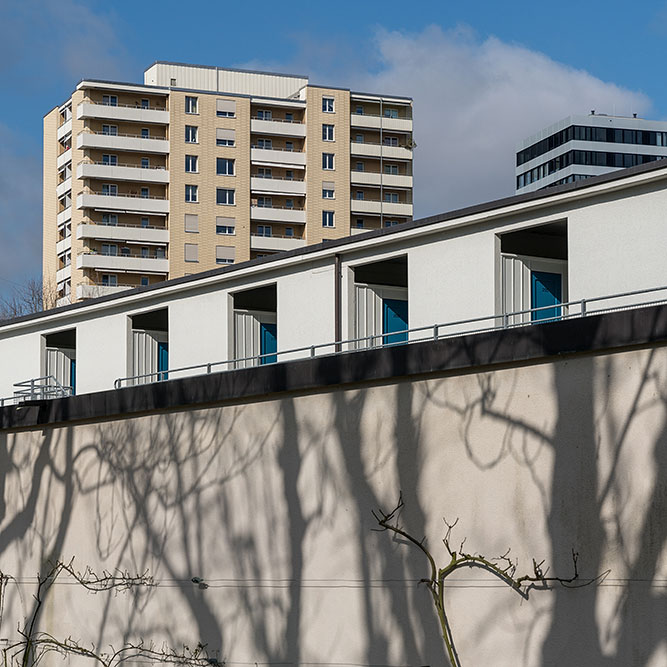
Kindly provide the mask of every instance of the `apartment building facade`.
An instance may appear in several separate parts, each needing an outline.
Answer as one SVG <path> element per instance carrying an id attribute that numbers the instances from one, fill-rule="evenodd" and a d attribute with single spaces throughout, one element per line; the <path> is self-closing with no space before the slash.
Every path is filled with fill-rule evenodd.
<path id="1" fill-rule="evenodd" d="M 515 173 L 517 193 L 524 193 L 579 180 L 647 163 L 667 157 L 667 122 L 628 117 L 599 114 L 593 111 L 588 115 L 570 116 L 525 139 L 516 146 L 516 162 Z"/>
<path id="2" fill-rule="evenodd" d="M 109 294 L 317 243 L 405 222 L 412 218 L 412 101 L 408 98 L 367 94 L 309 84 L 306 77 L 157 62 L 145 71 L 143 85 L 84 80 L 77 86 L 71 97 L 44 117 L 43 276 L 48 289 L 55 291 L 58 305 Z"/>

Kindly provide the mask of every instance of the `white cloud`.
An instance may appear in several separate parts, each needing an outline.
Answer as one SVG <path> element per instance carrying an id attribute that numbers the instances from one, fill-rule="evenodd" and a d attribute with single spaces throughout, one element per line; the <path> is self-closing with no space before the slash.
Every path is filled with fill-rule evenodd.
<path id="1" fill-rule="evenodd" d="M 643 115 L 650 110 L 650 102 L 646 96 L 603 81 L 582 70 L 576 70 L 559 63 L 541 53 L 491 37 L 481 42 L 466 28 L 444 31 L 437 27 L 430 27 L 417 34 L 381 31 L 375 37 L 381 65 L 378 73 L 347 73 L 352 77 L 345 85 L 354 89 L 406 95 L 414 98 L 415 134 L 415 215 L 421 217 L 513 194 L 515 143 L 570 114 L 587 113 L 591 110 L 628 115 L 633 111 Z"/>

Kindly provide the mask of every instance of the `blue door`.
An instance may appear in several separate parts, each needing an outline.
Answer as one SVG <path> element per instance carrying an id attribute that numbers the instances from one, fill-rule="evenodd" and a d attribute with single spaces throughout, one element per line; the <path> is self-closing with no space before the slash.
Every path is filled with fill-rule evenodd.
<path id="1" fill-rule="evenodd" d="M 383 335 L 383 344 L 393 344 L 407 342 L 408 338 L 407 330 L 408 328 L 408 303 L 406 300 L 390 299 L 383 299 L 383 334 L 394 334 L 392 335 Z M 395 332 L 404 332 L 402 333 L 393 333 Z"/>
<path id="2" fill-rule="evenodd" d="M 277 325 L 274 323 L 260 323 L 260 355 L 270 355 L 261 357 L 260 364 L 277 363 L 277 335 Z"/>
<path id="3" fill-rule="evenodd" d="M 72 395 L 76 395 L 76 360 L 71 358 L 70 363 L 70 385 L 72 389 Z"/>
<path id="4" fill-rule="evenodd" d="M 168 343 L 164 342 L 158 342 L 158 371 L 157 380 L 164 380 L 168 379 L 168 375 L 167 371 L 169 366 L 168 357 Z"/>
<path id="5" fill-rule="evenodd" d="M 556 305 L 562 303 L 562 278 L 561 274 L 548 272 L 532 271 L 531 276 L 532 297 L 531 304 L 531 308 L 536 308 Z M 561 308 L 546 308 L 542 310 L 531 313 L 532 321 L 547 319 L 553 319 L 561 316 Z"/>

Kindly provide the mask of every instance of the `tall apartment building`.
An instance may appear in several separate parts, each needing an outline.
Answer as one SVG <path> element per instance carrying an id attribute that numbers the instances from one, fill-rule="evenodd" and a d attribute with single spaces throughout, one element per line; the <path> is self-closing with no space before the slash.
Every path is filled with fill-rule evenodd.
<path id="1" fill-rule="evenodd" d="M 44 117 L 43 272 L 45 283 L 56 288 L 58 305 L 208 270 L 215 267 L 404 222 L 412 218 L 412 99 L 361 93 L 309 84 L 307 77 L 158 62 L 144 72 L 144 85 L 88 80 L 81 81 L 69 99 Z"/>
<path id="2" fill-rule="evenodd" d="M 667 122 L 647 120 L 635 117 L 610 116 L 592 111 L 590 115 L 570 116 L 525 139 L 516 148 L 516 193 L 524 193 L 579 180 L 667 157 Z"/>

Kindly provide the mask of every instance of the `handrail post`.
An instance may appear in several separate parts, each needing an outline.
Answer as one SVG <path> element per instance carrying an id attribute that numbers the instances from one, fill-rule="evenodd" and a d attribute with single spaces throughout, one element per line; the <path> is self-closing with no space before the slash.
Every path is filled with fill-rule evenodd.
<path id="1" fill-rule="evenodd" d="M 211 372 L 211 367 L 212 367 L 211 363 L 208 363 L 207 366 L 207 374 L 210 374 Z"/>
<path id="2" fill-rule="evenodd" d="M 508 323 L 509 317 L 508 313 L 504 313 L 503 316 L 503 328 L 505 328 L 505 330 L 508 326 Z"/>
<path id="3" fill-rule="evenodd" d="M 435 324 L 433 328 L 433 336 L 434 340 L 437 340 L 438 338 L 439 325 L 437 324 Z"/>
<path id="4" fill-rule="evenodd" d="M 581 315 L 584 316 L 586 315 L 586 301 L 587 300 L 583 299 L 581 301 Z"/>
<path id="5" fill-rule="evenodd" d="M 312 359 L 315 355 L 315 347 L 313 344 L 310 348 L 310 356 Z"/>

